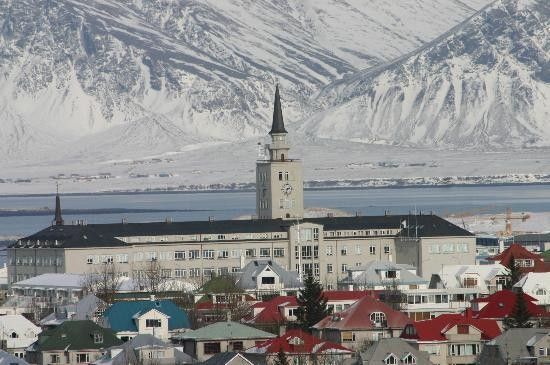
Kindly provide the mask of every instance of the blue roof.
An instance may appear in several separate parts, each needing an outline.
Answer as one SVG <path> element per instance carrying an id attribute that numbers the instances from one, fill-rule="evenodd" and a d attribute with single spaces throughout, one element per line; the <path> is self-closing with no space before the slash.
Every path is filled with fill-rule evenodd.
<path id="1" fill-rule="evenodd" d="M 135 318 L 153 309 L 163 313 L 169 316 L 168 325 L 169 330 L 184 328 L 190 328 L 190 323 L 187 313 L 170 300 L 147 300 L 145 301 L 127 301 L 114 303 L 110 308 L 106 310 L 103 316 L 112 330 L 116 332 L 123 331 L 138 331 L 134 318 Z"/>

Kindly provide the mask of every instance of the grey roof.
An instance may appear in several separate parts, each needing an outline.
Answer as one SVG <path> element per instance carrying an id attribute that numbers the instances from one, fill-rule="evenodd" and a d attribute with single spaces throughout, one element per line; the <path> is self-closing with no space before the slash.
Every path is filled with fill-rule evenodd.
<path id="1" fill-rule="evenodd" d="M 97 365 L 126 365 L 130 363 L 139 363 L 139 360 L 136 355 L 136 350 L 140 348 L 147 347 L 159 349 L 166 348 L 171 348 L 175 347 L 173 344 L 167 343 L 156 337 L 150 334 L 139 334 L 132 339 L 119 346 L 114 346 L 109 348 L 105 355 L 93 363 Z M 195 364 L 197 361 L 187 354 L 175 348 L 174 354 L 174 358 L 165 358 L 163 362 L 159 362 L 159 364 Z M 110 354 L 113 349 L 120 349 L 123 351 L 111 358 Z"/>
<path id="2" fill-rule="evenodd" d="M 280 101 L 279 88 L 277 84 L 275 94 L 274 108 L 272 125 L 271 130 L 269 133 L 270 134 L 287 133 L 286 128 L 285 130 L 284 124 L 281 103 Z"/>
<path id="3" fill-rule="evenodd" d="M 25 360 L 18 358 L 11 354 L 5 351 L 1 350 L 0 351 L 0 365 L 11 365 L 15 364 L 20 365 L 29 365 Z"/>
<path id="4" fill-rule="evenodd" d="M 199 365 L 226 365 L 237 356 L 241 356 L 254 365 L 267 365 L 266 355 L 260 354 L 240 353 L 234 352 L 222 352 L 224 353 L 219 353 L 213 356 L 209 359 L 203 362 L 199 363 Z"/>
<path id="5" fill-rule="evenodd" d="M 193 340 L 197 341 L 212 340 L 237 339 L 267 339 L 276 337 L 274 334 L 257 329 L 253 327 L 247 326 L 237 322 L 227 321 L 217 322 L 201 328 L 173 336 L 173 339 L 180 340 Z"/>
<path id="6" fill-rule="evenodd" d="M 503 364 L 505 359 L 515 360 L 532 356 L 529 352 L 527 344 L 534 336 L 550 334 L 550 329 L 538 328 L 511 328 L 484 345 L 483 349 L 479 357 L 479 363 L 486 365 L 498 365 Z"/>
<path id="7" fill-rule="evenodd" d="M 387 261 L 373 261 L 364 266 L 358 267 L 353 267 L 347 270 L 350 275 L 340 281 L 340 284 L 362 284 L 375 286 L 376 285 L 384 285 L 391 281 L 391 279 L 383 279 L 378 272 L 384 270 L 392 270 L 399 271 L 399 277 L 398 284 L 404 285 L 415 284 L 428 284 L 428 280 L 427 280 L 412 273 L 408 270 L 415 268 L 413 266 L 405 264 L 398 264 Z M 353 275 L 353 272 L 360 272 L 359 274 Z"/>
<path id="8" fill-rule="evenodd" d="M 95 313 L 100 306 L 106 307 L 106 303 L 91 293 L 81 299 L 79 302 L 62 306 L 55 312 L 43 318 L 40 322 L 41 325 L 57 325 L 66 320 L 82 320 L 93 319 Z M 69 318 L 68 316 L 69 312 L 73 315 Z"/>
<path id="9" fill-rule="evenodd" d="M 286 232 L 289 226 L 295 225 L 297 221 L 276 219 L 250 220 L 191 221 L 181 222 L 168 222 L 92 224 L 82 225 L 53 225 L 24 238 L 13 244 L 9 247 L 33 247 L 39 240 L 41 247 L 66 247 L 70 248 L 89 247 L 100 247 L 127 246 L 124 242 L 116 237 L 206 234 L 258 233 L 269 232 Z M 323 225 L 325 230 L 358 230 L 395 229 L 402 227 L 402 222 L 407 221 L 407 228 L 403 229 L 398 235 L 402 237 L 414 236 L 423 237 L 452 236 L 473 236 L 473 234 L 435 215 L 385 215 L 383 216 L 327 217 L 319 218 L 305 218 L 300 222 L 308 222 Z"/>
<path id="10" fill-rule="evenodd" d="M 410 353 L 416 358 L 416 364 L 430 365 L 433 364 L 429 359 L 428 353 L 423 351 L 419 351 L 401 338 L 382 338 L 367 349 L 367 351 L 360 354 L 362 360 L 364 365 L 379 364 L 384 364 L 384 360 L 392 353 L 401 360 Z"/>
<path id="11" fill-rule="evenodd" d="M 278 274 L 280 282 L 284 284 L 284 288 L 299 288 L 303 287 L 303 283 L 299 279 L 298 273 L 293 271 L 288 271 L 283 268 L 274 261 L 270 260 L 255 260 L 248 263 L 242 270 L 237 279 L 237 285 L 243 289 L 257 289 L 256 281 L 256 277 L 269 267 L 275 274 Z"/>

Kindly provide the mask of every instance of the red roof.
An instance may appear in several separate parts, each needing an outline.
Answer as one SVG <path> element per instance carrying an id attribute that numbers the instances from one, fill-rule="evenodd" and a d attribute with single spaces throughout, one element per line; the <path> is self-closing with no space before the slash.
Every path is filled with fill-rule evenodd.
<path id="1" fill-rule="evenodd" d="M 394 310 L 386 304 L 370 296 L 364 296 L 347 309 L 339 313 L 328 316 L 313 326 L 314 328 L 321 329 L 329 328 L 343 330 L 365 330 L 377 328 L 374 323 L 370 318 L 371 314 L 375 312 L 381 312 L 385 314 L 387 327 L 392 328 L 404 328 L 406 324 L 411 320 L 404 314 L 398 311 Z"/>
<path id="2" fill-rule="evenodd" d="M 508 290 L 501 290 L 489 296 L 481 298 L 477 298 L 472 301 L 474 303 L 488 303 L 475 313 L 475 318 L 489 318 L 502 319 L 512 315 L 517 298 L 517 294 L 512 291 Z M 545 316 L 546 314 L 543 308 L 535 304 L 537 300 L 527 294 L 523 293 L 524 298 L 529 312 L 535 317 Z"/>
<path id="3" fill-rule="evenodd" d="M 252 348 L 247 350 L 247 352 L 273 354 L 277 353 L 281 350 L 287 354 L 311 354 L 327 352 L 349 353 L 353 353 L 353 351 L 341 345 L 327 341 L 322 340 L 299 329 L 294 329 L 288 331 L 283 335 L 276 338 L 270 339 Z"/>
<path id="4" fill-rule="evenodd" d="M 550 272 L 550 263 L 546 263 L 541 256 L 527 250 L 526 248 L 519 244 L 514 243 L 502 252 L 494 256 L 488 258 L 487 260 L 492 261 L 498 262 L 508 268 L 510 268 L 512 257 L 514 260 L 523 259 L 530 259 L 534 261 L 534 266 L 530 267 L 525 267 L 523 266 L 519 267 L 521 272 Z"/>
<path id="5" fill-rule="evenodd" d="M 296 306 L 298 305 L 297 300 L 295 296 L 277 296 L 266 302 L 261 302 L 257 303 L 253 306 L 253 310 L 262 309 L 257 315 L 247 321 L 250 323 L 265 323 L 263 324 L 272 323 L 282 323 L 286 320 L 279 309 L 279 307 L 287 305 Z"/>
<path id="6" fill-rule="evenodd" d="M 483 319 L 473 318 L 471 311 L 467 310 L 464 314 L 443 314 L 435 318 L 428 320 L 418 321 L 408 325 L 414 327 L 416 334 L 407 334 L 407 330 L 403 331 L 402 338 L 415 339 L 418 341 L 447 341 L 446 332 L 458 325 L 468 325 L 477 328 L 481 333 L 482 340 L 490 340 L 502 333 L 496 320 L 490 319 Z"/>

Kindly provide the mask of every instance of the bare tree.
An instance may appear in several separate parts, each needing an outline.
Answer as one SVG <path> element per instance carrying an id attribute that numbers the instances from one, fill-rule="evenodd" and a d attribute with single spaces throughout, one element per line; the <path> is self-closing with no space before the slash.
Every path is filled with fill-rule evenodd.
<path id="1" fill-rule="evenodd" d="M 139 270 L 140 274 L 138 278 L 138 282 L 141 289 L 146 291 L 152 294 L 157 294 L 162 290 L 161 285 L 166 278 L 164 274 L 163 268 L 160 262 L 156 259 L 152 259 L 144 264 L 141 270 Z"/>
<path id="2" fill-rule="evenodd" d="M 106 262 L 97 267 L 95 270 L 85 275 L 82 285 L 85 291 L 93 294 L 108 304 L 112 304 L 114 301 L 116 293 L 118 292 L 122 284 L 123 279 L 120 272 L 119 272 L 115 263 L 110 262 Z"/>

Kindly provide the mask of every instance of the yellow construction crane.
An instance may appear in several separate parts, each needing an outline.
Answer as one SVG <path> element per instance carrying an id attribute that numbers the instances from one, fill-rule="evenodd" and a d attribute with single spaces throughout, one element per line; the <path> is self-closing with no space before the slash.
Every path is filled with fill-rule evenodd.
<path id="1" fill-rule="evenodd" d="M 530 218 L 530 215 L 526 213 L 522 213 L 517 215 L 514 215 L 511 208 L 507 208 L 504 215 L 500 214 L 494 215 L 490 218 L 493 223 L 496 223 L 497 221 L 504 220 L 505 224 L 505 229 L 497 233 L 501 237 L 509 237 L 513 236 L 512 224 L 512 220 L 520 220 L 523 222 Z"/>

